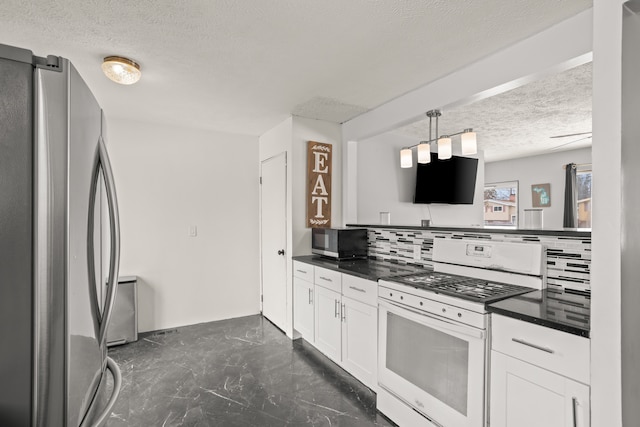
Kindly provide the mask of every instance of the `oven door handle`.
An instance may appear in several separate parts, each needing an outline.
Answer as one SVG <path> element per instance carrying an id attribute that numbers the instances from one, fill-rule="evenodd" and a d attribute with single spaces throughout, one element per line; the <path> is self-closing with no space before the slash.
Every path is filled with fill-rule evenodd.
<path id="1" fill-rule="evenodd" d="M 485 331 L 477 329 L 471 326 L 462 325 L 458 323 L 447 320 L 429 313 L 421 312 L 408 307 L 399 305 L 388 301 L 379 300 L 379 306 L 388 311 L 424 325 L 456 333 L 462 335 L 478 339 L 484 339 L 486 335 Z"/>

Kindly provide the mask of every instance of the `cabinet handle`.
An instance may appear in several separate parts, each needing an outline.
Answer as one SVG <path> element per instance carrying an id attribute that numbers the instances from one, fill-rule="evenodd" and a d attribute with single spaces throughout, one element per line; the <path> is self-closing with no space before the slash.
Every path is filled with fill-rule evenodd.
<path id="1" fill-rule="evenodd" d="M 345 322 L 346 322 L 346 313 L 345 306 L 344 302 L 341 306 L 342 316 L 342 321 Z"/>
<path id="2" fill-rule="evenodd" d="M 319 278 L 326 281 L 331 282 L 332 282 L 332 280 L 324 277 L 322 276 L 319 277 Z"/>
<path id="3" fill-rule="evenodd" d="M 308 274 L 307 271 L 302 270 L 298 269 L 296 271 L 304 274 Z"/>
<path id="4" fill-rule="evenodd" d="M 334 300 L 334 318 L 337 318 L 339 314 L 338 311 L 339 304 L 338 300 Z"/>
<path id="5" fill-rule="evenodd" d="M 549 348 L 530 343 L 524 340 L 516 338 L 512 338 L 512 341 L 517 343 L 537 349 L 551 354 L 555 353 L 554 350 Z"/>
<path id="6" fill-rule="evenodd" d="M 313 302 L 312 290 L 310 287 L 308 290 L 309 295 L 308 296 L 308 304 L 312 304 Z"/>
<path id="7" fill-rule="evenodd" d="M 366 290 L 359 288 L 358 288 L 354 286 L 349 286 L 349 288 L 359 292 L 366 293 Z"/>
<path id="8" fill-rule="evenodd" d="M 577 398 L 576 397 L 572 397 L 573 417 L 573 427 L 578 427 L 578 419 L 577 421 L 578 415 L 578 409 L 579 403 Z"/>

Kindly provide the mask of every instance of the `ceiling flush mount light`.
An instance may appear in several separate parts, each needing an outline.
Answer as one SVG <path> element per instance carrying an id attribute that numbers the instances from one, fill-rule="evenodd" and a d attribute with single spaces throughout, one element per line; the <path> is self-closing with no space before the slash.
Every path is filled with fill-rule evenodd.
<path id="1" fill-rule="evenodd" d="M 437 142 L 438 158 L 440 161 L 452 158 L 452 145 L 451 136 L 461 135 L 461 151 L 463 155 L 472 155 L 477 153 L 477 148 L 476 133 L 470 128 L 464 129 L 463 131 L 447 135 L 438 136 L 438 119 L 441 115 L 440 110 L 429 110 L 426 114 L 429 119 L 429 141 L 420 141 L 419 143 L 409 147 L 404 147 L 401 151 L 401 168 L 409 168 L 413 166 L 412 149 L 417 147 L 418 157 L 418 163 L 425 164 L 431 162 L 430 143 Z M 432 138 L 432 120 L 435 116 L 436 127 L 435 134 L 435 138 Z"/>
<path id="2" fill-rule="evenodd" d="M 130 85 L 136 83 L 141 77 L 141 72 L 139 64 L 130 59 L 118 56 L 109 56 L 104 58 L 102 65 L 102 69 L 105 75 L 111 80 L 119 84 Z"/>

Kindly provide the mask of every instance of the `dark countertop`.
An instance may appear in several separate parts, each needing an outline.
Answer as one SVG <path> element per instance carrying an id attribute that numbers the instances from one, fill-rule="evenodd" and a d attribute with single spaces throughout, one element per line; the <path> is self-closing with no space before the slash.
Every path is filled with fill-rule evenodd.
<path id="1" fill-rule="evenodd" d="M 542 290 L 538 290 L 496 302 L 487 305 L 487 311 L 494 313 L 559 330 L 588 338 L 590 334 L 590 296 L 585 294 L 548 288 Z"/>
<path id="2" fill-rule="evenodd" d="M 431 226 L 427 227 L 406 225 L 390 225 L 368 224 L 346 224 L 347 227 L 373 228 L 392 229 L 425 230 L 440 232 L 450 232 L 455 233 L 462 232 L 485 233 L 510 234 L 529 235 L 542 235 L 576 237 L 591 238 L 591 231 L 580 231 L 576 229 L 563 229 L 559 230 L 545 229 L 524 229 L 502 228 L 468 227 L 441 227 Z"/>
<path id="3" fill-rule="evenodd" d="M 412 265 L 406 265 L 384 261 L 369 259 L 362 259 L 338 261 L 316 255 L 309 255 L 305 256 L 299 256 L 293 257 L 293 260 L 303 262 L 336 271 L 375 281 L 382 278 L 428 271 L 429 269 L 423 267 Z"/>

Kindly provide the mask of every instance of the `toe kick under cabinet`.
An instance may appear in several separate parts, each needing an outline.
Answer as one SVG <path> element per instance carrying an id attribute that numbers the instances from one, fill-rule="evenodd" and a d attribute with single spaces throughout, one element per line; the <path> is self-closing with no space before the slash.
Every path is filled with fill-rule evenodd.
<path id="1" fill-rule="evenodd" d="M 296 261 L 294 261 L 294 327 L 306 341 L 312 344 L 319 350 L 364 384 L 375 390 L 377 385 L 377 282 Z"/>
<path id="2" fill-rule="evenodd" d="M 503 316 L 492 314 L 491 338 L 490 423 L 491 427 L 586 427 L 590 426 L 589 347 L 589 339 L 564 332 Z"/>

